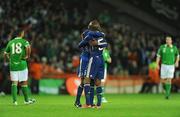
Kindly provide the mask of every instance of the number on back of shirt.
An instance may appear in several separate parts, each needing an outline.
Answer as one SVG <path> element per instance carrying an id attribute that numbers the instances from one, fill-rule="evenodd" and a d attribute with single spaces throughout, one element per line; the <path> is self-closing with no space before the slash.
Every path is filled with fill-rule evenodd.
<path id="1" fill-rule="evenodd" d="M 22 51 L 22 47 L 21 49 L 22 44 L 20 43 L 13 43 L 12 46 L 12 54 L 20 54 Z"/>

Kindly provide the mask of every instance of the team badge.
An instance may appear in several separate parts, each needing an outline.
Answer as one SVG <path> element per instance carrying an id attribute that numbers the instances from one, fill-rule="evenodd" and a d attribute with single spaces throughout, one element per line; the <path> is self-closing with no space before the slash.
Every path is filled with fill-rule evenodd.
<path id="1" fill-rule="evenodd" d="M 163 51 L 164 54 L 166 52 L 166 48 L 164 48 Z"/>

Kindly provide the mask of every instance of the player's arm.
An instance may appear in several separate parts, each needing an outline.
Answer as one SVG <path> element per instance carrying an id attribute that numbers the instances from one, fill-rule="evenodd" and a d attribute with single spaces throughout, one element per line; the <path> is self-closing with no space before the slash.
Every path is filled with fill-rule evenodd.
<path id="1" fill-rule="evenodd" d="M 112 61 L 111 57 L 106 61 L 109 63 L 113 62 Z"/>
<path id="2" fill-rule="evenodd" d="M 161 53 L 161 46 L 157 53 L 156 62 L 158 70 L 160 67 L 159 63 L 160 65 Z"/>
<path id="3" fill-rule="evenodd" d="M 177 48 L 176 49 L 176 56 L 175 67 L 178 67 L 179 65 L 179 52 Z"/>
<path id="4" fill-rule="evenodd" d="M 8 43 L 6 47 L 3 55 L 4 57 L 4 64 L 6 64 L 10 57 L 9 55 L 10 51 L 10 43 Z"/>
<path id="5" fill-rule="evenodd" d="M 89 34 L 79 43 L 78 47 L 80 48 L 84 46 L 88 45 L 89 41 L 93 39 L 93 37 Z"/>
<path id="6" fill-rule="evenodd" d="M 112 62 L 111 55 L 110 57 L 109 51 L 107 57 L 107 62 L 110 63 Z"/>
<path id="7" fill-rule="evenodd" d="M 30 44 L 29 47 L 28 45 L 25 49 L 26 51 L 26 55 L 24 59 L 26 59 L 30 58 L 31 50 Z"/>
<path id="8" fill-rule="evenodd" d="M 103 50 L 103 55 L 105 62 L 110 63 L 112 62 L 112 59 L 111 59 L 109 51 L 106 49 Z"/>
<path id="9" fill-rule="evenodd" d="M 31 51 L 31 47 L 28 41 L 26 41 L 25 46 L 25 52 L 26 54 L 24 58 L 22 59 L 28 59 L 30 57 Z"/>
<path id="10" fill-rule="evenodd" d="M 6 64 L 9 59 L 9 53 L 5 52 L 4 53 L 4 64 Z"/>

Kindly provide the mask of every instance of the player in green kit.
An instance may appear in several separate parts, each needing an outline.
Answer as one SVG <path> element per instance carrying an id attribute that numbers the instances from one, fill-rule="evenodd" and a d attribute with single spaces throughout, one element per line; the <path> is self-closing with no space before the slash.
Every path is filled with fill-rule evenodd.
<path id="1" fill-rule="evenodd" d="M 107 76 L 107 71 L 108 63 L 111 63 L 111 59 L 109 50 L 106 48 L 103 50 L 103 56 L 105 68 L 104 66 L 104 79 L 102 81 L 102 87 L 103 91 L 102 100 L 103 103 L 107 103 L 107 101 L 105 97 L 104 98 L 104 94 L 105 90 L 104 92 L 105 86 L 105 84 Z"/>
<path id="2" fill-rule="evenodd" d="M 174 76 L 175 68 L 179 66 L 179 54 L 178 50 L 176 46 L 172 44 L 172 37 L 168 36 L 166 38 L 166 44 L 160 46 L 160 47 L 157 53 L 157 57 L 156 62 L 158 66 L 159 69 L 159 64 L 161 59 L 161 68 L 160 73 L 161 71 L 160 75 L 162 80 L 163 86 L 163 87 L 165 90 L 165 98 L 168 99 L 169 99 L 170 94 L 171 90 L 171 81 Z"/>
<path id="3" fill-rule="evenodd" d="M 13 100 L 13 104 L 15 105 L 19 104 L 17 102 L 17 87 L 19 81 L 21 84 L 22 90 L 24 97 L 24 104 L 32 104 L 33 102 L 33 101 L 29 99 L 28 93 L 28 89 L 29 90 L 27 85 L 28 75 L 28 71 L 27 64 L 26 60 L 30 57 L 31 49 L 29 42 L 23 38 L 24 36 L 24 31 L 21 31 L 19 28 L 16 32 L 15 30 L 16 35 L 18 35 L 17 37 L 8 42 L 7 46 L 4 52 L 4 62 L 6 63 L 8 58 L 10 66 L 10 75 L 12 83 L 11 90 Z"/>

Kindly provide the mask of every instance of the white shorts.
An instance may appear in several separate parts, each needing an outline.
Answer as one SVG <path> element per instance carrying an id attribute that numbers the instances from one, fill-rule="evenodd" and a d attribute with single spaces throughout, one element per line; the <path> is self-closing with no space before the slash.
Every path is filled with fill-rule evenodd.
<path id="1" fill-rule="evenodd" d="M 161 79 L 165 79 L 168 78 L 172 79 L 174 77 L 175 67 L 174 65 L 168 65 L 162 64 L 161 67 Z"/>
<path id="2" fill-rule="evenodd" d="M 11 82 L 12 81 L 19 81 L 19 82 L 23 81 L 27 81 L 28 79 L 28 69 L 24 69 L 26 70 L 18 71 L 10 71 Z"/>

